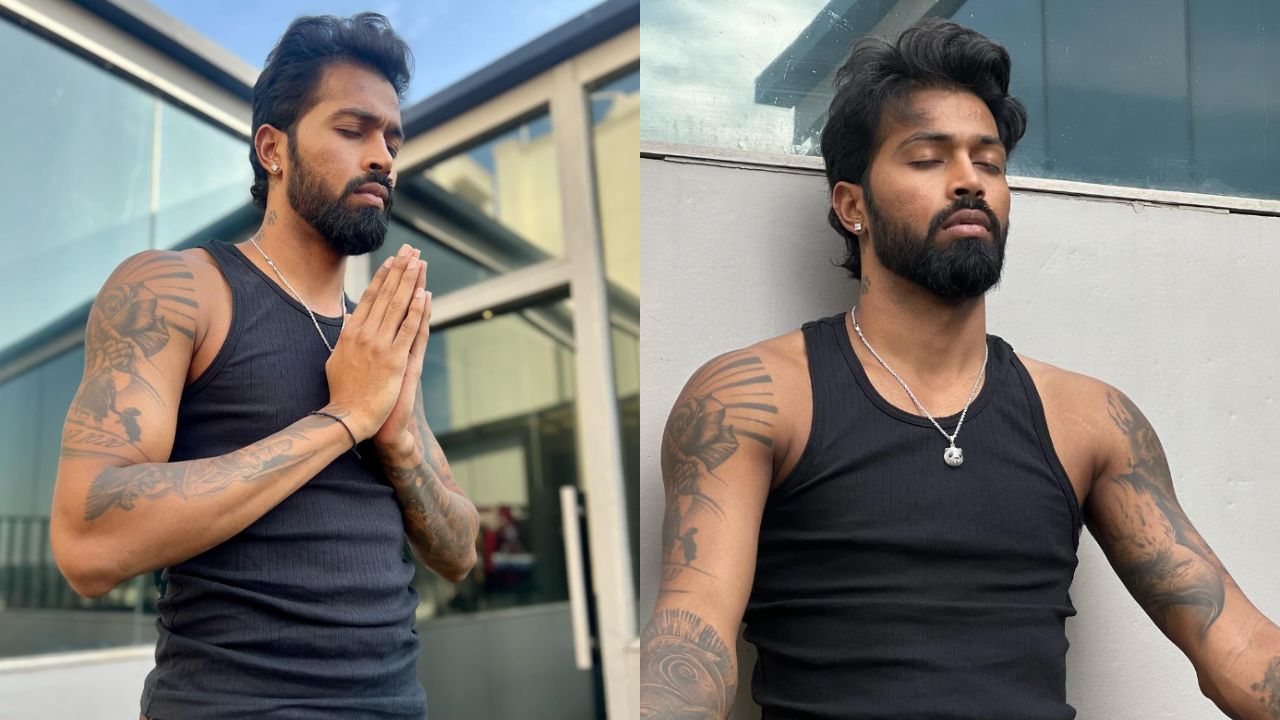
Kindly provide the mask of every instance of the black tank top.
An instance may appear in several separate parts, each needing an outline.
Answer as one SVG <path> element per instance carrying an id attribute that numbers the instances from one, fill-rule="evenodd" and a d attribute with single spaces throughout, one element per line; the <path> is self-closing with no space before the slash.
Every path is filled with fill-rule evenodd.
<path id="1" fill-rule="evenodd" d="M 963 466 L 951 469 L 942 461 L 947 442 L 928 420 L 896 409 L 875 391 L 852 349 L 843 314 L 803 325 L 813 392 L 811 437 L 794 471 L 769 496 L 762 521 L 754 583 L 745 615 L 746 637 L 759 650 L 751 690 L 766 720 L 827 718 L 845 720 L 1069 720 L 1076 712 L 1065 702 L 1065 618 L 1076 614 L 1068 595 L 1076 564 L 1081 519 L 1075 495 L 1051 444 L 1040 399 L 1024 366 L 1003 340 L 988 336 L 990 358 L 986 382 L 970 408 L 956 444 L 964 450 Z M 959 415 L 938 420 L 952 433 Z"/>
<path id="2" fill-rule="evenodd" d="M 424 718 L 426 697 L 415 672 L 420 641 L 413 627 L 419 595 L 411 585 L 415 567 L 405 554 L 402 513 L 380 468 L 347 452 L 239 534 L 208 551 L 164 570 L 165 592 L 158 602 L 156 666 L 146 679 L 140 707 L 145 715 L 166 720 L 377 718 Z M 171 462 L 217 456 L 253 444 L 323 407 L 329 400 L 324 368 L 328 353 L 304 307 L 262 272 L 234 245 L 216 241 L 203 244 L 217 262 L 231 288 L 232 316 L 228 336 L 209 368 L 183 392 Z M 318 317 L 329 343 L 336 342 L 342 319 Z"/>

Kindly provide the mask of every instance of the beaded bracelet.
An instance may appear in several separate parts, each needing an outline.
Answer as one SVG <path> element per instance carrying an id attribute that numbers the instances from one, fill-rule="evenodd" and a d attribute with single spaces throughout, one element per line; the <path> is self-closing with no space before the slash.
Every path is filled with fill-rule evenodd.
<path id="1" fill-rule="evenodd" d="M 335 420 L 345 428 L 353 442 L 353 447 L 351 450 L 358 459 L 362 459 L 356 448 L 358 444 L 353 433 L 343 420 L 339 417 L 330 413 L 322 411 L 313 411 L 307 415 L 319 415 L 331 418 Z"/>

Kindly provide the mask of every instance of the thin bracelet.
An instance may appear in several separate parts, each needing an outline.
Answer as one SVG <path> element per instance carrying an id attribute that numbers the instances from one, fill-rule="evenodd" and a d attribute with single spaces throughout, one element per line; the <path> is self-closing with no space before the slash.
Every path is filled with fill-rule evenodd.
<path id="1" fill-rule="evenodd" d="M 353 442 L 353 447 L 351 450 L 358 459 L 362 459 L 356 448 L 358 444 L 353 433 L 343 420 L 338 416 L 322 411 L 313 411 L 307 415 L 319 415 L 331 418 L 335 420 L 345 428 Z"/>

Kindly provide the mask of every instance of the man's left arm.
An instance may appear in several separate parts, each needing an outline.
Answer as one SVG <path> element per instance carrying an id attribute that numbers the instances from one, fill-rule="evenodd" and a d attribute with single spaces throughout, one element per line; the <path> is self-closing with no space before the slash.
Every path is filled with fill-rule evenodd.
<path id="1" fill-rule="evenodd" d="M 1202 692 L 1231 718 L 1280 720 L 1280 630 L 1252 605 L 1191 522 L 1177 500 L 1165 454 L 1152 427 L 1135 405 L 1120 392 L 1108 387 L 1106 402 L 1109 415 L 1101 469 L 1085 503 L 1085 521 L 1121 580 L 1158 627 L 1187 655 L 1194 665 Z"/>
<path id="2" fill-rule="evenodd" d="M 410 544 L 419 560 L 426 566 L 452 582 L 458 582 L 469 574 L 476 562 L 475 544 L 479 525 L 478 511 L 454 479 L 444 453 L 426 421 L 420 381 L 417 388 L 412 420 L 399 442 L 376 445 L 379 459 L 401 507 Z"/>

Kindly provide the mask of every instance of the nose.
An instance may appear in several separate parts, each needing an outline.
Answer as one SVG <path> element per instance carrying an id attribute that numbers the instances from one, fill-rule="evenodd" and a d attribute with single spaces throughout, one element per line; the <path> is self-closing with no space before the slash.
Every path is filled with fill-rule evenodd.
<path id="1" fill-rule="evenodd" d="M 984 198 L 985 190 L 982 180 L 973 163 L 969 158 L 965 157 L 952 165 L 953 172 L 949 185 L 949 195 L 954 198 L 972 195 L 978 198 Z"/>
<path id="2" fill-rule="evenodd" d="M 390 174 L 392 170 L 393 159 L 390 152 L 380 140 L 376 140 L 369 144 L 372 146 L 366 155 L 364 162 L 364 168 L 365 172 L 376 172 L 384 174 Z"/>

